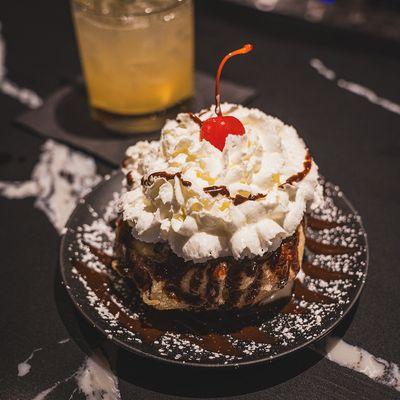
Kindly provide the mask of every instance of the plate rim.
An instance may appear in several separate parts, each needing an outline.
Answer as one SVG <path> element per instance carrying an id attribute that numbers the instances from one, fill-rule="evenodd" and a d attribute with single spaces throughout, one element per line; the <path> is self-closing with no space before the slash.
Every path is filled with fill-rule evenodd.
<path id="1" fill-rule="evenodd" d="M 353 214 L 359 217 L 358 222 L 361 228 L 365 242 L 365 257 L 364 276 L 359 285 L 352 299 L 346 306 L 341 315 L 323 332 L 315 338 L 312 338 L 297 346 L 269 357 L 267 356 L 253 360 L 249 360 L 227 363 L 213 364 L 204 362 L 182 361 L 160 356 L 144 351 L 126 343 L 113 335 L 110 339 L 107 332 L 95 322 L 91 316 L 81 307 L 78 301 L 74 296 L 67 282 L 65 271 L 66 264 L 72 269 L 72 265 L 66 255 L 67 249 L 66 236 L 70 225 L 79 211 L 81 206 L 87 204 L 87 198 L 100 188 L 104 186 L 110 181 L 116 179 L 120 176 L 123 180 L 123 174 L 119 169 L 107 175 L 86 194 L 78 199 L 76 206 L 66 222 L 61 237 L 59 255 L 59 267 L 61 271 L 62 284 L 75 307 L 92 327 L 98 330 L 108 340 L 128 351 L 138 356 L 161 362 L 165 364 L 184 367 L 185 366 L 197 368 L 220 368 L 224 369 L 244 367 L 273 362 L 305 349 L 307 347 L 322 340 L 336 328 L 345 318 L 353 308 L 359 299 L 364 288 L 367 280 L 370 259 L 370 253 L 368 240 L 368 236 L 361 217 L 351 202 L 338 186 L 342 194 L 341 198 L 343 199 Z"/>

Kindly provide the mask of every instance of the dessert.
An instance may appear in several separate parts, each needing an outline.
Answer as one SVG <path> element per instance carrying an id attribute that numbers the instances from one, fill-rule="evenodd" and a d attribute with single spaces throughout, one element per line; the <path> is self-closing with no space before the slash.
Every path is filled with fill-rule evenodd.
<path id="1" fill-rule="evenodd" d="M 159 141 L 150 142 L 142 141 L 128 148 L 123 165 L 127 190 L 120 198 L 115 247 L 116 257 L 112 265 L 116 271 L 134 282 L 144 303 L 161 310 L 179 309 L 196 310 L 237 309 L 271 301 L 290 294 L 291 285 L 300 271 L 304 248 L 304 221 L 307 208 L 320 199 L 321 188 L 318 182 L 318 169 L 304 143 L 293 128 L 257 109 L 233 104 L 220 104 L 219 80 L 223 66 L 230 57 L 249 52 L 252 46 L 247 46 L 228 54 L 221 63 L 217 74 L 216 105 L 197 114 L 183 113 L 165 124 Z"/>

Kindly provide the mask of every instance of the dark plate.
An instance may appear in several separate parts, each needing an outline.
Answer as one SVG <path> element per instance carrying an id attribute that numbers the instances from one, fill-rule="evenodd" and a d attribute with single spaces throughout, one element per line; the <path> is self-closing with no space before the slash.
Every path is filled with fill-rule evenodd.
<path id="1" fill-rule="evenodd" d="M 80 202 L 66 225 L 67 230 L 62 239 L 60 259 L 62 276 L 69 295 L 76 306 L 92 325 L 105 334 L 110 340 L 135 353 L 165 362 L 204 367 L 223 367 L 253 364 L 276 359 L 316 342 L 332 330 L 346 315 L 359 297 L 366 278 L 368 262 L 367 238 L 360 217 L 338 187 L 324 182 L 326 204 L 320 209 L 313 210 L 307 229 L 307 247 L 304 264 L 305 276 L 302 282 L 297 279 L 293 296 L 267 306 L 252 308 L 239 312 L 216 312 L 200 313 L 155 311 L 143 305 L 138 299 L 130 283 L 115 275 L 107 265 L 111 263 L 113 234 L 113 199 L 121 191 L 122 176 L 119 172 L 101 183 Z M 335 222 L 331 223 L 320 222 L 328 216 Z"/>

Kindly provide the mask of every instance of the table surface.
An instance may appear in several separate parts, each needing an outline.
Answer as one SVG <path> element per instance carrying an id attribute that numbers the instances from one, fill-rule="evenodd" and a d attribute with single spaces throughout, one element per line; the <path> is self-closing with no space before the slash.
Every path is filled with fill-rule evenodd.
<path id="1" fill-rule="evenodd" d="M 399 241 L 400 189 L 400 106 L 399 45 L 264 13 L 236 5 L 209 0 L 200 0 L 196 5 L 197 67 L 212 74 L 222 54 L 246 42 L 255 43 L 254 55 L 236 59 L 224 72 L 225 77 L 258 88 L 259 94 L 252 104 L 296 127 L 309 146 L 324 175 L 341 186 L 363 218 L 370 245 L 370 268 L 366 286 L 356 309 L 336 333 L 346 341 L 388 361 L 400 364 L 399 262 L 396 251 Z M 122 399 L 193 397 L 237 397 L 251 399 L 399 399 L 399 392 L 332 362 L 308 349 L 296 355 L 268 366 L 222 371 L 195 370 L 161 365 L 134 357 L 108 343 L 77 314 L 60 284 L 58 268 L 59 233 L 43 212 L 35 206 L 35 196 L 12 200 L 0 195 L 0 242 L 2 258 L 0 273 L 0 399 L 30 399 L 74 373 L 95 347 L 104 347 L 117 376 Z M 2 34 L 5 46 L 6 80 L 35 91 L 43 99 L 59 87 L 62 77 L 78 74 L 80 70 L 67 2 L 44 1 L 38 2 L 2 0 L 0 7 Z M 29 181 L 45 140 L 14 125 L 12 120 L 28 109 L 25 105 L 9 96 L 0 93 L 0 181 Z M 86 398 L 76 388 L 75 380 L 71 379 L 55 387 L 45 399 Z M 32 359 L 29 374 L 18 376 L 17 366 L 39 347 Z M 326 79 L 316 68 L 332 77 L 320 68 L 322 64 L 336 72 L 336 79 Z M 98 174 L 103 175 L 111 171 L 110 166 L 96 161 Z M 69 342 L 57 343 L 68 337 Z"/>

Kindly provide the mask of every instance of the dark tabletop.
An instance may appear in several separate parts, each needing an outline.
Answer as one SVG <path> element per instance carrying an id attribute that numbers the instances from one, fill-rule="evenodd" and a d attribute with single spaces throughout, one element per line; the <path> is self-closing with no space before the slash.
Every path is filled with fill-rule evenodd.
<path id="1" fill-rule="evenodd" d="M 371 259 L 367 284 L 356 309 L 337 332 L 349 343 L 360 346 L 376 356 L 400 365 L 400 290 L 399 247 L 400 201 L 400 115 L 338 86 L 338 80 L 327 80 L 309 65 L 312 59 L 317 59 L 336 72 L 338 78 L 365 86 L 382 98 L 400 104 L 400 45 L 357 34 L 338 31 L 214 0 L 199 0 L 196 7 L 197 67 L 210 73 L 214 73 L 217 62 L 227 50 L 236 48 L 248 41 L 255 45 L 254 55 L 236 59 L 224 72 L 225 78 L 258 88 L 260 94 L 251 104 L 295 126 L 310 148 L 324 175 L 340 186 L 362 216 L 368 235 Z M 40 392 L 68 376 L 80 366 L 87 354 L 104 340 L 76 313 L 59 281 L 58 263 L 59 235 L 44 213 L 34 207 L 34 197 L 12 200 L 0 196 L 0 240 L 1 254 L 0 281 L 0 399 L 32 399 Z M 399 393 L 362 375 L 333 363 L 309 350 L 271 365 L 237 370 L 212 372 L 164 366 L 134 357 L 105 343 L 119 381 L 122 399 L 146 399 L 184 397 L 223 397 L 234 396 L 249 399 L 399 399 Z M 44 98 L 60 86 L 63 77 L 80 74 L 80 69 L 67 1 L 24 1 L 2 0 L 0 7 L 2 33 L 6 46 L 7 77 L 18 85 L 32 89 Z M 16 126 L 12 121 L 27 110 L 26 106 L 6 95 L 0 93 L 0 180 L 29 180 L 44 140 Z M 17 365 L 29 356 L 34 348 L 45 349 L 31 360 L 32 371 L 24 377 L 17 377 Z M 68 399 L 74 388 L 74 382 L 68 381 L 49 394 L 48 399 Z M 98 174 L 111 172 L 111 166 L 97 162 Z M 67 344 L 57 345 L 58 340 L 72 338 Z M 85 398 L 82 394 L 75 392 L 73 399 Z"/>

